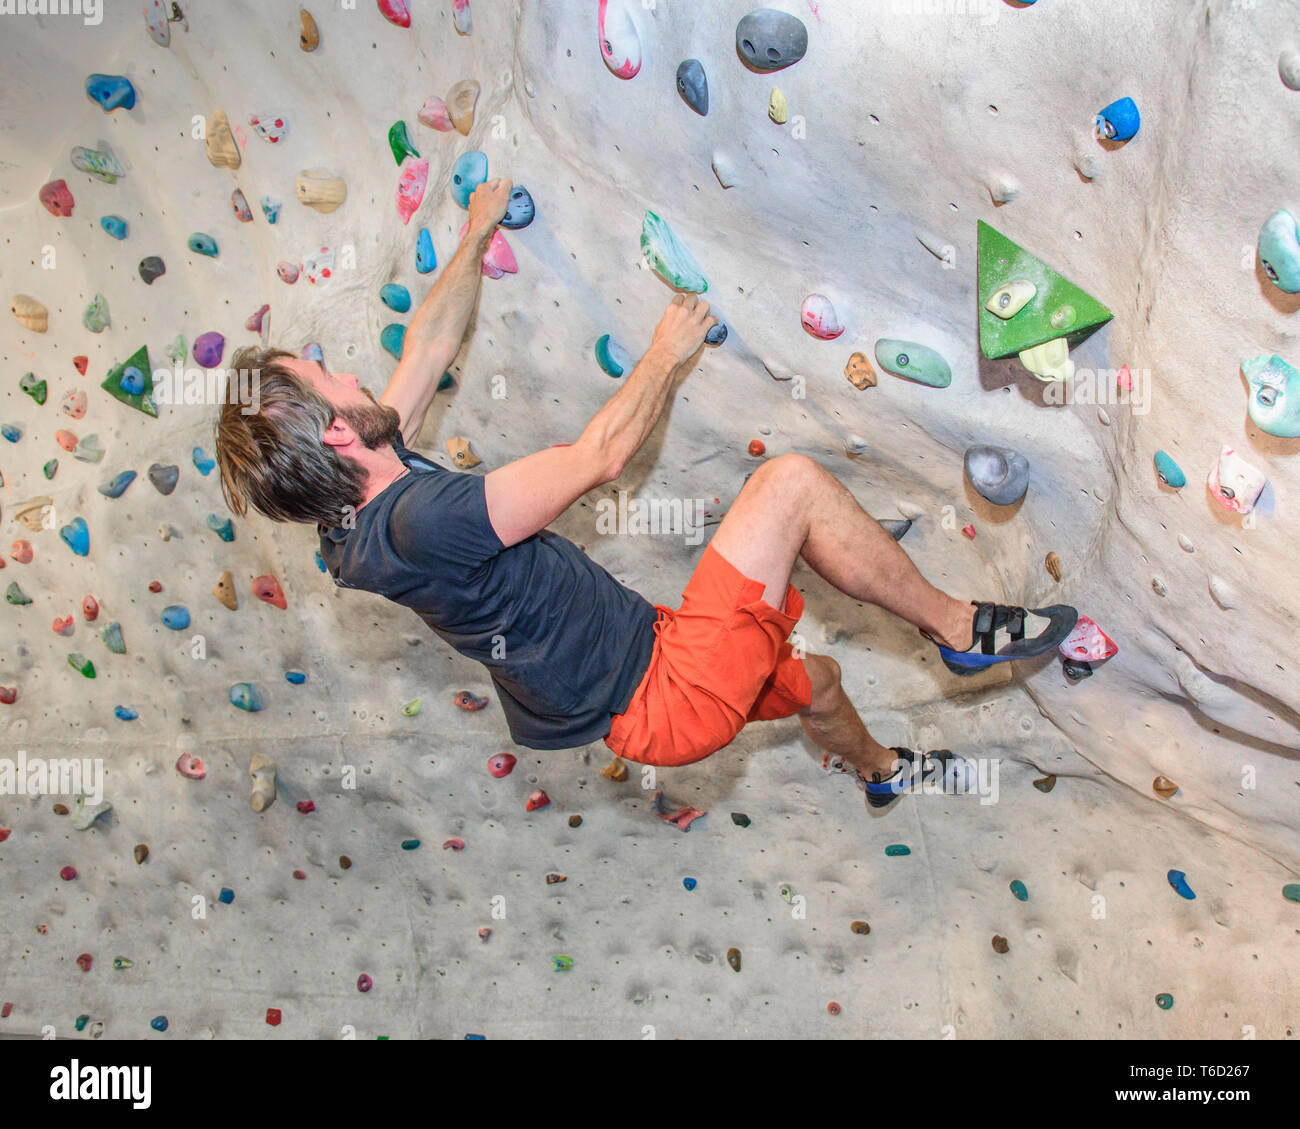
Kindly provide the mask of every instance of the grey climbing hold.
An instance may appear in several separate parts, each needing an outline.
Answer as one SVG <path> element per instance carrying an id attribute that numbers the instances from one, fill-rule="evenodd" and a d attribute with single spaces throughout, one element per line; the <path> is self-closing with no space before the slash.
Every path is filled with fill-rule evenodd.
<path id="1" fill-rule="evenodd" d="M 702 64 L 698 59 L 685 59 L 679 66 L 676 73 L 676 81 L 678 92 L 686 103 L 700 116 L 707 116 L 709 109 L 709 98 L 707 77 Z"/>
<path id="2" fill-rule="evenodd" d="M 1290 49 L 1283 52 L 1279 59 L 1278 68 L 1279 76 L 1284 85 L 1294 91 L 1300 91 L 1300 51 Z"/>
<path id="3" fill-rule="evenodd" d="M 156 256 L 148 256 L 141 260 L 138 268 L 141 278 L 149 285 L 165 273 L 166 268 L 163 260 Z"/>
<path id="4" fill-rule="evenodd" d="M 972 486 L 982 497 L 996 505 L 1010 505 L 1020 500 L 1026 492 L 1029 483 L 1030 465 L 1025 457 L 1012 449 L 981 445 L 968 449 L 964 458 L 965 472 Z"/>
<path id="5" fill-rule="evenodd" d="M 160 493 L 165 496 L 171 494 L 176 486 L 179 474 L 179 467 L 175 465 L 166 465 L 155 463 L 148 468 L 147 475 L 150 481 Z"/>
<path id="6" fill-rule="evenodd" d="M 913 523 L 908 519 L 878 519 L 878 523 L 895 541 L 900 541 L 910 529 Z"/>
<path id="7" fill-rule="evenodd" d="M 806 53 L 808 45 L 807 29 L 800 19 L 790 14 L 772 9 L 758 9 L 743 17 L 736 27 L 736 47 L 741 58 L 752 68 L 762 71 L 773 71 L 783 69 L 801 60 Z"/>

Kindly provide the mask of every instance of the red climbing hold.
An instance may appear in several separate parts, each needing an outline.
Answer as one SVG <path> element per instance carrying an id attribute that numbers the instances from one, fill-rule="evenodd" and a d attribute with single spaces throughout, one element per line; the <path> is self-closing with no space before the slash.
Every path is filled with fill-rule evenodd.
<path id="1" fill-rule="evenodd" d="M 99 606 L 93 595 L 87 595 L 82 602 L 82 610 L 83 618 L 88 622 L 92 622 L 98 617 L 99 611 Z"/>
<path id="2" fill-rule="evenodd" d="M 187 753 L 183 753 L 177 758 L 176 767 L 179 773 L 189 779 L 200 780 L 205 779 L 206 773 L 203 761 L 199 758 Z"/>
<path id="3" fill-rule="evenodd" d="M 252 583 L 252 589 L 256 597 L 282 610 L 287 609 L 287 601 L 278 580 L 272 575 L 267 574 L 255 578 Z"/>
<path id="4" fill-rule="evenodd" d="M 73 364 L 81 375 L 85 376 L 88 366 L 88 357 L 83 355 L 78 355 L 73 358 Z"/>
<path id="5" fill-rule="evenodd" d="M 754 439 L 748 444 L 748 453 L 754 457 L 763 457 L 766 453 L 765 445 L 760 440 Z"/>
<path id="6" fill-rule="evenodd" d="M 503 753 L 489 758 L 488 765 L 488 771 L 493 777 L 504 778 L 512 772 L 517 762 L 517 758 L 513 754 Z"/>
<path id="7" fill-rule="evenodd" d="M 14 1005 L 10 1002 L 5 1002 L 0 1008 L 0 1018 L 8 1018 L 12 1012 L 13 1007 Z"/>
<path id="8" fill-rule="evenodd" d="M 266 1014 L 266 1024 L 273 1026 L 279 1026 L 282 1019 L 282 1013 L 280 1009 L 274 1008 L 268 1008 Z"/>
<path id="9" fill-rule="evenodd" d="M 406 0 L 377 0 L 379 9 L 387 20 L 397 26 L 405 28 L 410 28 L 411 20 L 409 9 Z"/>
<path id="10" fill-rule="evenodd" d="M 66 451 L 71 452 L 75 451 L 79 441 L 75 434 L 63 429 L 61 429 L 55 432 L 55 437 L 57 444 Z"/>
<path id="11" fill-rule="evenodd" d="M 369 992 L 373 986 L 373 979 L 368 975 L 363 973 L 358 977 L 357 984 L 357 990 L 363 993 Z"/>
<path id="12" fill-rule="evenodd" d="M 149 583 L 149 591 L 152 593 L 157 594 L 161 592 L 163 587 L 160 581 L 154 580 Z"/>
<path id="13" fill-rule="evenodd" d="M 976 536 L 976 531 L 973 524 L 968 524 L 962 528 L 963 534 L 973 540 Z"/>
<path id="14" fill-rule="evenodd" d="M 295 869 L 292 873 L 293 878 L 297 880 L 305 880 L 307 876 L 306 876 L 305 872 L 299 869 Z"/>
<path id="15" fill-rule="evenodd" d="M 53 621 L 53 630 L 56 634 L 65 635 L 71 635 L 74 629 L 74 621 L 73 616 L 69 615 L 64 617 L 56 617 Z"/>
<path id="16" fill-rule="evenodd" d="M 550 802 L 549 798 L 544 790 L 538 789 L 533 792 L 528 796 L 526 804 L 526 811 L 534 811 L 549 806 Z"/>
<path id="17" fill-rule="evenodd" d="M 452 838 L 444 841 L 442 845 L 443 849 L 450 849 L 454 851 L 462 851 L 465 847 L 465 843 L 463 839 L 456 838 Z"/>
<path id="18" fill-rule="evenodd" d="M 44 207 L 53 215 L 63 217 L 72 216 L 74 207 L 74 200 L 65 180 L 59 179 L 46 184 L 39 190 L 39 198 Z"/>
<path id="19" fill-rule="evenodd" d="M 77 875 L 77 872 L 75 868 L 71 866 L 65 866 L 60 871 L 60 877 L 65 881 L 70 881 L 76 879 Z"/>
<path id="20" fill-rule="evenodd" d="M 93 956 L 87 953 L 83 953 L 76 958 L 76 962 L 83 972 L 89 972 L 93 964 Z"/>
<path id="21" fill-rule="evenodd" d="M 485 708 L 488 703 L 488 697 L 477 697 L 465 689 L 457 693 L 454 698 L 454 704 L 463 710 L 474 712 Z"/>
<path id="22" fill-rule="evenodd" d="M 11 829 L 0 827 L 0 842 L 3 842 L 7 840 L 11 834 Z"/>
<path id="23" fill-rule="evenodd" d="M 830 1015 L 835 1016 L 840 1015 L 842 1010 L 841 1006 L 838 1002 L 832 1001 L 827 1004 L 827 1010 Z"/>
<path id="24" fill-rule="evenodd" d="M 4 687 L 0 686 L 0 704 L 14 704 L 18 695 L 17 687 Z"/>
<path id="25" fill-rule="evenodd" d="M 297 809 L 300 814 L 309 814 L 315 811 L 316 807 L 313 801 L 309 800 L 304 800 L 297 803 Z"/>

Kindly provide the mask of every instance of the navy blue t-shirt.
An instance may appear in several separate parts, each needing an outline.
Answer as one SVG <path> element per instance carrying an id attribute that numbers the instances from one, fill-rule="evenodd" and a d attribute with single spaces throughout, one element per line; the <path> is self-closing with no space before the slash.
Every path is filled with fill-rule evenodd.
<path id="1" fill-rule="evenodd" d="M 358 511 L 353 529 L 320 529 L 320 552 L 335 584 L 372 591 L 416 611 L 427 625 L 460 653 L 488 667 L 514 741 L 530 748 L 557 749 L 579 746 L 607 736 L 613 716 L 624 712 L 648 665 L 654 641 L 655 610 L 643 597 L 620 584 L 567 539 L 545 530 L 507 549 L 489 523 L 483 477 L 445 470 L 408 450 L 398 437 L 392 447 L 412 472 L 392 484 Z"/>

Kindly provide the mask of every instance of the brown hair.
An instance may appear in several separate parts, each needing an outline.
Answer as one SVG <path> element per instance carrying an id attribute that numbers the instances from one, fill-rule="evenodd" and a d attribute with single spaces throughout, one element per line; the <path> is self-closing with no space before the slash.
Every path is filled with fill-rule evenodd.
<path id="1" fill-rule="evenodd" d="M 226 402 L 222 403 L 215 427 L 215 446 L 223 493 L 231 511 L 243 516 L 250 506 L 274 521 L 310 522 L 333 528 L 341 523 L 348 508 L 360 507 L 366 473 L 357 462 L 338 455 L 322 438 L 338 413 L 328 400 L 279 361 L 295 356 L 289 351 L 252 347 L 239 350 L 231 360 L 232 372 Z M 255 381 L 259 399 L 257 412 L 245 415 L 245 406 L 233 392 L 233 386 L 246 387 L 248 381 Z"/>

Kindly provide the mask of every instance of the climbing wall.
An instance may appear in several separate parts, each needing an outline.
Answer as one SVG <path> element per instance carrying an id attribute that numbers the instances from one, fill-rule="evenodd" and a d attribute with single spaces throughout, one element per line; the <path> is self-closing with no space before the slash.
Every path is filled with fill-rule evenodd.
<path id="1" fill-rule="evenodd" d="M 794 0 L 755 20 L 744 2 L 409 0 L 349 4 L 191 0 L 173 21 L 160 4 L 106 5 L 99 23 L 74 12 L 1 17 L 0 277 L 11 311 L 0 347 L 0 588 L 0 990 L 0 1034 L 135 1037 L 783 1036 L 1285 1038 L 1296 1032 L 1300 771 L 1296 529 L 1300 249 L 1296 241 L 1300 41 L 1287 5 L 1210 1 Z M 330 584 L 309 529 L 229 516 L 210 465 L 217 370 L 244 343 L 315 349 L 378 394 L 397 363 L 403 286 L 417 303 L 454 251 L 465 217 L 452 188 L 485 172 L 527 186 L 537 216 L 498 245 L 470 337 L 415 446 L 446 467 L 460 438 L 491 468 L 577 434 L 645 345 L 674 283 L 701 289 L 727 327 L 624 477 L 576 506 L 554 526 L 654 602 L 676 603 L 711 527 L 760 460 L 793 451 L 816 457 L 895 530 L 928 578 L 959 595 L 1034 605 L 1070 602 L 1090 619 L 1079 649 L 1017 672 L 956 678 L 906 624 L 842 597 L 801 566 L 802 643 L 836 657 L 871 728 L 885 744 L 951 748 L 981 762 L 980 794 L 906 797 L 878 815 L 787 721 L 749 728 L 727 749 L 693 768 L 616 779 L 603 745 L 550 754 L 513 747 L 486 679 L 399 607 Z M 628 502 L 701 500 L 702 523 L 653 535 L 609 531 L 601 516 L 623 491 Z M 14 794 L 22 766 L 63 757 L 103 766 L 102 796 Z M 252 810 L 249 767 L 255 754 L 275 762 L 276 779 Z M 490 696 L 486 709 L 458 708 L 459 692 Z"/>

